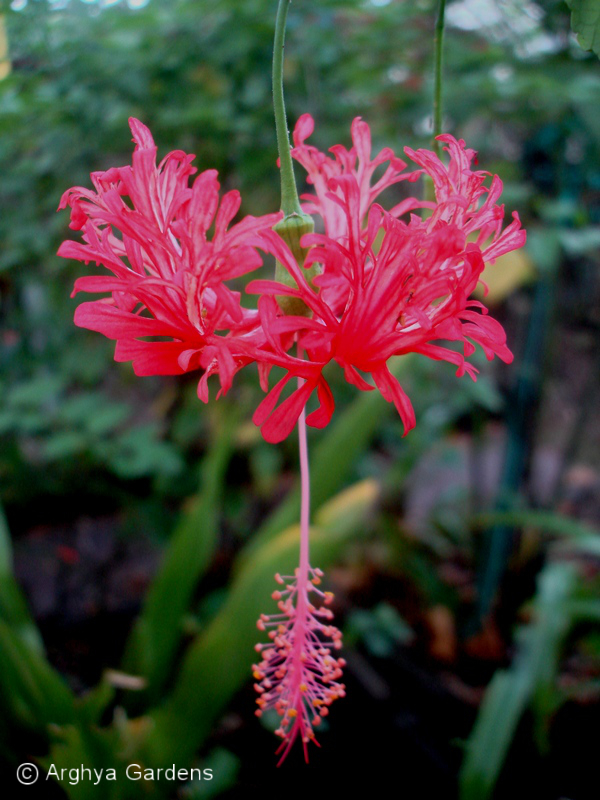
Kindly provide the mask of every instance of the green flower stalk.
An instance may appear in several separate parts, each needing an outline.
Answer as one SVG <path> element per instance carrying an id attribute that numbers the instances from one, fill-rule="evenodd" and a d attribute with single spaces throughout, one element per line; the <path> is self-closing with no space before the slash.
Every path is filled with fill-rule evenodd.
<path id="1" fill-rule="evenodd" d="M 275 29 L 272 78 L 274 111 L 278 152 L 280 163 L 281 197 L 281 209 L 285 217 L 273 227 L 291 250 L 299 266 L 303 267 L 307 250 L 301 247 L 300 243 L 303 236 L 314 231 L 314 223 L 312 217 L 302 211 L 298 195 L 291 154 L 283 87 L 283 75 L 285 32 L 288 11 L 291 0 L 279 0 Z M 308 316 L 310 311 L 303 301 L 296 298 L 280 296 L 278 300 L 279 305 L 286 314 L 300 316 Z M 294 280 L 280 262 L 276 262 L 275 280 L 296 289 Z M 320 271 L 317 264 L 313 264 L 305 273 L 309 284 Z"/>

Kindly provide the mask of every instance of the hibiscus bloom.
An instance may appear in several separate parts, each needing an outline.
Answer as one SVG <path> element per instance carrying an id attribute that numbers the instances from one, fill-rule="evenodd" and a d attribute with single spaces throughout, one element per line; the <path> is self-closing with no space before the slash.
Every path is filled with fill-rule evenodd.
<path id="1" fill-rule="evenodd" d="M 91 174 L 95 191 L 78 186 L 70 189 L 62 196 L 59 208 L 71 207 L 71 229 L 83 231 L 83 243 L 65 240 L 57 253 L 61 256 L 104 266 L 111 275 L 80 277 L 75 283 L 73 295 L 81 291 L 109 293 L 108 297 L 80 304 L 75 313 L 76 325 L 97 331 L 116 341 L 115 360 L 132 362 L 136 375 L 173 375 L 200 368 L 204 371 L 197 388 L 200 399 L 208 400 L 207 377 L 218 372 L 223 393 L 229 389 L 235 372 L 251 361 L 254 347 L 266 345 L 257 312 L 241 307 L 239 293 L 229 288 L 225 282 L 260 267 L 262 261 L 256 250 L 247 243 L 249 236 L 270 228 L 282 215 L 272 214 L 257 218 L 248 216 L 231 226 L 240 208 L 240 194 L 233 190 L 220 197 L 216 170 L 205 170 L 189 185 L 189 177 L 198 171 L 190 164 L 195 157 L 178 150 L 171 152 L 156 166 L 157 149 L 148 128 L 132 117 L 130 124 L 135 146 L 131 165 Z M 212 239 L 207 235 L 213 225 Z"/>
<path id="2" fill-rule="evenodd" d="M 295 127 L 293 156 L 306 167 L 316 194 L 304 196 L 306 212 L 321 215 L 326 233 L 304 235 L 301 244 L 308 250 L 303 267 L 319 264 L 322 273 L 309 282 L 286 243 L 272 230 L 262 230 L 253 241 L 283 264 L 296 285 L 291 287 L 278 281 L 253 280 L 247 290 L 263 295 L 258 303 L 264 331 L 268 333 L 270 351 L 259 356 L 265 363 L 282 367 L 287 371 L 259 406 L 253 418 L 269 442 L 281 441 L 290 433 L 313 391 L 317 391 L 320 407 L 307 417 L 307 423 L 316 427 L 327 425 L 334 408 L 333 395 L 321 372 L 331 360 L 342 366 L 346 380 L 364 391 L 378 388 L 385 399 L 395 404 L 407 432 L 416 424 L 412 403 L 388 368 L 389 358 L 414 352 L 456 364 L 458 376 L 467 373 L 475 380 L 477 369 L 466 360 L 480 344 L 488 360 L 496 356 L 508 364 L 512 358 L 502 326 L 488 315 L 484 304 L 470 298 L 487 263 L 525 243 L 525 234 L 515 211 L 512 222 L 503 230 L 504 206 L 497 204 L 503 185 L 497 175 L 485 186 L 488 173 L 470 168 L 476 153 L 448 134 L 439 137 L 450 157 L 447 166 L 431 151 L 405 149 L 406 155 L 421 169 L 401 176 L 406 165 L 387 149 L 371 160 L 369 129 L 360 119 L 353 122 L 353 149 L 333 148 L 334 159 L 303 143 L 312 128 L 312 121 L 306 114 Z M 387 211 L 374 201 L 383 189 L 405 178 L 414 180 L 424 173 L 431 177 L 435 190 L 435 203 L 409 198 Z M 280 296 L 300 298 L 310 310 L 310 316 L 281 315 L 275 297 Z M 296 375 L 306 381 L 277 406 L 286 383 Z M 293 357 L 286 352 L 291 331 L 306 359 Z M 390 162 L 382 177 L 372 186 L 374 169 L 384 162 Z M 426 218 L 409 213 L 418 208 L 426 209 Z M 460 342 L 460 349 L 452 349 L 447 342 Z"/>
<path id="3" fill-rule="evenodd" d="M 91 174 L 95 191 L 75 186 L 63 195 L 59 208 L 71 207 L 71 228 L 83 231 L 83 242 L 65 241 L 58 255 L 104 266 L 112 274 L 78 278 L 72 294 L 82 291 L 108 293 L 108 297 L 80 304 L 74 322 L 116 340 L 115 360 L 132 362 L 137 375 L 177 374 L 201 368 L 198 393 L 203 402 L 208 399 L 208 376 L 218 373 L 222 392 L 229 390 L 235 372 L 256 360 L 262 385 L 267 390 L 270 367 L 281 366 L 286 372 L 255 411 L 254 420 L 268 441 L 279 442 L 289 434 L 315 389 L 321 405 L 306 418 L 313 427 L 327 426 L 334 408 L 333 396 L 322 371 L 331 360 L 342 366 L 346 380 L 363 390 L 378 389 L 398 410 L 407 433 L 416 422 L 411 402 L 388 368 L 389 358 L 413 352 L 456 364 L 459 375 L 466 373 L 475 379 L 477 370 L 466 361 L 479 343 L 488 358 L 512 359 L 502 327 L 487 315 L 487 308 L 470 298 L 487 262 L 523 245 L 525 237 L 517 215 L 503 230 L 504 207 L 497 204 L 503 185 L 496 175 L 486 187 L 488 173 L 471 169 L 475 153 L 450 135 L 440 136 L 450 156 L 447 166 L 430 150 L 404 150 L 418 169 L 406 172 L 407 163 L 387 148 L 372 158 L 369 126 L 358 118 L 351 124 L 352 147 L 333 146 L 328 156 L 305 142 L 315 127 L 310 115 L 303 115 L 295 126 L 293 156 L 306 170 L 314 192 L 303 196 L 305 212 L 320 218 L 325 232 L 302 237 L 307 253 L 302 266 L 284 239 L 272 228 L 282 214 L 248 217 L 231 226 L 240 206 L 240 193 L 231 190 L 220 199 L 216 170 L 204 171 L 189 185 L 193 156 L 173 150 L 156 166 L 156 147 L 149 130 L 136 119 L 129 120 L 136 146 L 131 166 Z M 239 294 L 225 282 L 256 269 L 262 262 L 257 247 L 273 255 L 288 274 L 289 281 L 254 280 L 247 289 L 261 295 L 257 311 L 242 307 Z M 435 203 L 411 197 L 386 210 L 377 201 L 382 192 L 400 181 L 414 181 L 429 174 L 435 189 Z M 282 312 L 276 297 L 298 299 L 308 315 Z M 304 381 L 280 404 L 281 394 L 292 376 Z M 460 342 L 461 350 L 449 347 L 448 342 Z M 425 219 L 411 212 L 424 208 Z M 297 357 L 288 352 L 297 343 Z"/>

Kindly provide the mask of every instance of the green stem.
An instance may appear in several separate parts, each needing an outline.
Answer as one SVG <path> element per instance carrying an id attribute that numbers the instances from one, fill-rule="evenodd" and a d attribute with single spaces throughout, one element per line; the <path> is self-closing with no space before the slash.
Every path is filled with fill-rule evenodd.
<path id="1" fill-rule="evenodd" d="M 441 148 L 440 143 L 435 137 L 442 133 L 442 84 L 443 62 L 443 46 L 446 0 L 439 0 L 438 12 L 435 29 L 434 48 L 434 87 L 433 110 L 433 150 L 439 157 Z"/>
<path id="2" fill-rule="evenodd" d="M 280 159 L 281 191 L 281 208 L 285 215 L 302 214 L 296 186 L 290 149 L 290 145 L 285 106 L 283 86 L 283 73 L 285 30 L 288 10 L 291 0 L 279 0 L 275 30 L 272 79 L 273 85 L 273 97 L 278 151 Z"/>

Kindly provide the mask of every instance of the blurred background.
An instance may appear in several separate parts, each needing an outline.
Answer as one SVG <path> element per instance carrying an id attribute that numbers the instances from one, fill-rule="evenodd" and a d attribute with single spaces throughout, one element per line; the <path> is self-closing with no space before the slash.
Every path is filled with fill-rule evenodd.
<path id="1" fill-rule="evenodd" d="M 479 167 L 501 175 L 507 212 L 518 209 L 529 236 L 526 249 L 502 258 L 489 274 L 488 306 L 505 327 L 516 361 L 509 367 L 480 358 L 481 376 L 476 384 L 425 358 L 403 358 L 394 368 L 416 406 L 417 426 L 405 440 L 395 411 L 379 397 L 358 393 L 330 372 L 338 410 L 328 430 L 311 432 L 315 566 L 324 567 L 345 643 L 347 698 L 336 705 L 306 768 L 298 748 L 277 771 L 271 720 L 257 721 L 250 675 L 258 614 L 272 611 L 273 574 L 294 564 L 298 510 L 296 442 L 268 446 L 249 419 L 261 396 L 253 370 L 242 371 L 228 397 L 205 407 L 196 398 L 197 373 L 173 378 L 134 378 L 130 365 L 113 363 L 113 342 L 73 326 L 72 284 L 82 267 L 54 255 L 68 232 L 68 214 L 55 212 L 62 193 L 73 185 L 89 186 L 89 172 L 129 163 L 132 147 L 127 118 L 135 115 L 151 128 L 161 155 L 175 148 L 196 153 L 198 169 L 218 168 L 224 189 L 240 188 L 244 214 L 277 211 L 279 189 L 269 87 L 275 0 L 132 0 L 121 2 L 14 0 L 0 15 L 0 389 L 0 780 L 29 798 L 242 798 L 249 792 L 354 791 L 392 784 L 403 796 L 471 800 L 529 797 L 544 800 L 597 798 L 598 701 L 600 696 L 600 419 L 597 403 L 600 343 L 600 79 L 597 56 L 581 48 L 570 28 L 570 10 L 562 0 L 452 0 L 447 6 L 443 128 L 479 151 Z M 307 110 L 316 119 L 315 145 L 349 144 L 349 123 L 358 114 L 370 123 L 376 147 L 430 146 L 433 36 L 437 3 L 432 0 L 322 0 L 291 5 L 285 75 L 290 125 Z M 114 783 L 68 780 L 21 788 L 13 775 L 23 760 L 61 767 L 117 768 L 120 778 Z M 212 768 L 213 781 L 126 781 L 121 773 L 133 761 L 147 767 Z"/>

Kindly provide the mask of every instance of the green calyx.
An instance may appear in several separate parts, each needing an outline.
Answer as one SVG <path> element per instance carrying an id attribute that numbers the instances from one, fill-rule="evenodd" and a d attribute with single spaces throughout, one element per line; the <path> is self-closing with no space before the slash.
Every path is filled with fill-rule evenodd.
<path id="1" fill-rule="evenodd" d="M 308 250 L 302 247 L 300 243 L 303 236 L 314 231 L 313 218 L 301 211 L 289 214 L 274 226 L 275 230 L 288 246 L 298 265 L 302 269 Z M 286 315 L 305 316 L 310 316 L 311 311 L 301 298 L 282 295 L 277 297 L 277 301 L 281 309 Z M 293 289 L 298 289 L 295 281 L 286 268 L 281 263 L 276 262 L 275 280 Z M 318 264 L 314 263 L 308 269 L 304 270 L 307 281 L 312 287 L 312 281 L 321 271 Z"/>

